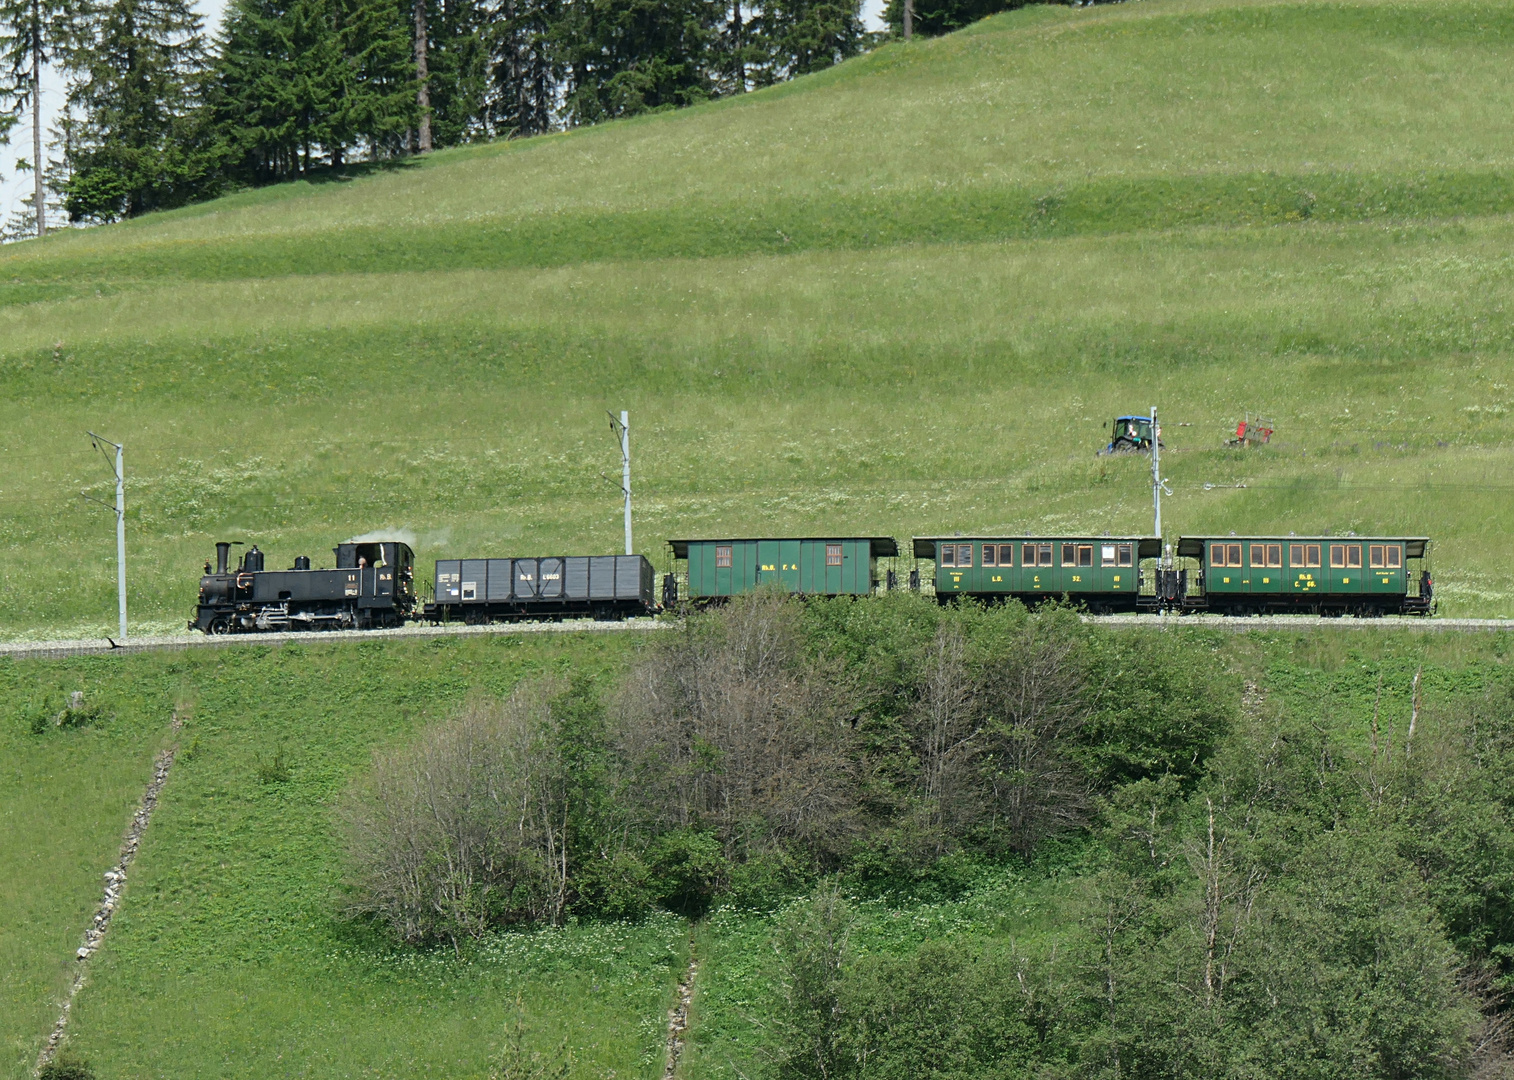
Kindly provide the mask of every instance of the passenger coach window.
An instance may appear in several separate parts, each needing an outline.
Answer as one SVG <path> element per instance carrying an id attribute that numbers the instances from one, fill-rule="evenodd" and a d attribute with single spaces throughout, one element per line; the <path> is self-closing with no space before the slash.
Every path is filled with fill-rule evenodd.
<path id="1" fill-rule="evenodd" d="M 940 562 L 942 566 L 956 566 L 956 549 L 955 545 L 942 545 L 940 552 Z"/>
<path id="2" fill-rule="evenodd" d="M 1213 544 L 1211 550 L 1211 565 L 1217 567 L 1238 567 L 1242 565 L 1240 544 Z"/>
<path id="3" fill-rule="evenodd" d="M 1330 545 L 1330 564 L 1332 568 L 1359 568 L 1361 564 L 1361 545 Z"/>
<path id="4" fill-rule="evenodd" d="M 838 544 L 826 544 L 826 566 L 842 566 L 842 545 Z"/>
<path id="5" fill-rule="evenodd" d="M 1117 565 L 1116 558 L 1116 545 L 1101 545 L 1101 566 L 1110 567 Z"/>
<path id="6" fill-rule="evenodd" d="M 998 547 L 998 565 L 1008 567 L 1013 565 L 1013 545 L 1009 544 L 1005 544 Z"/>
<path id="7" fill-rule="evenodd" d="M 1321 545 L 1315 544 L 1292 544 L 1290 548 L 1290 566 L 1294 568 L 1318 568 L 1321 564 Z"/>
<path id="8" fill-rule="evenodd" d="M 715 551 L 715 564 L 717 568 L 728 568 L 732 566 L 732 546 L 728 545 L 717 545 Z"/>
<path id="9" fill-rule="evenodd" d="M 1129 544 L 1123 544 L 1118 546 L 1118 565 L 1124 567 L 1133 566 L 1133 546 Z"/>
<path id="10" fill-rule="evenodd" d="M 1256 568 L 1281 567 L 1281 544 L 1253 544 L 1250 548 L 1251 567 Z"/>
<path id="11" fill-rule="evenodd" d="M 1077 545 L 1073 544 L 1063 544 L 1061 550 L 1061 564 L 1065 567 L 1077 566 Z"/>
<path id="12" fill-rule="evenodd" d="M 995 566 L 997 563 L 995 546 L 990 544 L 984 544 L 982 547 L 982 561 L 981 565 L 988 567 Z"/>
<path id="13" fill-rule="evenodd" d="M 1078 566 L 1093 566 L 1093 545 L 1080 545 L 1078 549 Z"/>
<path id="14" fill-rule="evenodd" d="M 1398 568 L 1402 565 L 1401 560 L 1401 549 L 1396 545 L 1370 545 L 1369 550 L 1370 567 L 1377 569 Z"/>

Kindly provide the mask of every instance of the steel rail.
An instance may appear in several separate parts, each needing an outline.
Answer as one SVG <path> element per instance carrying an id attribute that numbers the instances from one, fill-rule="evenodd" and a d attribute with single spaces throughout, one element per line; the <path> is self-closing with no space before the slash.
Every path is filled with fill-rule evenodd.
<path id="1" fill-rule="evenodd" d="M 637 618 L 618 621 L 602 621 L 583 619 L 548 622 L 497 623 L 480 626 L 453 625 L 404 627 L 393 629 L 325 631 L 279 631 L 209 636 L 198 633 L 133 637 L 126 643 L 89 639 L 0 643 L 0 659 L 52 659 L 79 656 L 116 655 L 189 649 L 281 644 L 291 642 L 310 644 L 543 633 L 588 633 L 654 631 L 674 626 L 677 622 L 665 619 Z"/>

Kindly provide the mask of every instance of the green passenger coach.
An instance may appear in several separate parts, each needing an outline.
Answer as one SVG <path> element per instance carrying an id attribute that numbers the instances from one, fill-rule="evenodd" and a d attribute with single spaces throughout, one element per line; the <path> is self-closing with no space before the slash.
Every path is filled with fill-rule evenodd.
<path id="1" fill-rule="evenodd" d="M 1160 539 L 1147 536 L 1107 537 L 914 537 L 914 557 L 935 563 L 935 592 L 941 604 L 963 596 L 986 600 L 1016 599 L 1030 604 L 1064 596 L 1098 611 L 1136 611 L 1142 584 L 1140 567 L 1143 560 L 1155 559 L 1161 552 Z"/>
<path id="2" fill-rule="evenodd" d="M 685 563 L 686 585 L 682 598 L 702 603 L 743 593 L 770 584 L 796 594 L 829 596 L 870 594 L 877 585 L 876 559 L 897 557 L 897 541 L 888 537 L 813 537 L 809 538 L 745 538 L 668 541 L 676 561 Z"/>
<path id="3" fill-rule="evenodd" d="M 1203 607 L 1222 614 L 1249 614 L 1296 612 L 1369 616 L 1387 614 L 1424 615 L 1434 611 L 1433 584 L 1428 566 L 1429 540 L 1423 537 L 1289 536 L 1180 537 L 1177 557 L 1196 561 Z"/>

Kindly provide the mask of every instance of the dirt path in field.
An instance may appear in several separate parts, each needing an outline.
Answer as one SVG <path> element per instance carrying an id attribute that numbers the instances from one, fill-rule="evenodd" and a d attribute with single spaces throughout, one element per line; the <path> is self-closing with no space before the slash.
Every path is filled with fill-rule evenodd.
<path id="1" fill-rule="evenodd" d="M 694 990 L 698 961 L 695 951 L 695 937 L 691 927 L 689 943 L 689 965 L 678 987 L 674 1006 L 669 1013 L 666 1064 L 663 1080 L 675 1080 L 684 1047 L 689 1018 L 689 1012 Z"/>
<path id="2" fill-rule="evenodd" d="M 174 761 L 177 749 L 176 742 L 160 752 L 155 760 L 151 779 L 144 793 L 143 799 L 127 830 L 116 862 L 105 872 L 102 898 L 84 935 L 84 941 L 75 954 L 73 976 L 58 1018 L 38 1057 L 35 1068 L 37 1072 L 54 1059 L 65 1036 L 73 1001 L 85 982 L 90 958 L 99 948 L 109 928 L 111 920 L 120 903 L 128 872 Z M 171 733 L 176 736 L 182 727 L 182 720 L 176 709 L 170 724 Z"/>

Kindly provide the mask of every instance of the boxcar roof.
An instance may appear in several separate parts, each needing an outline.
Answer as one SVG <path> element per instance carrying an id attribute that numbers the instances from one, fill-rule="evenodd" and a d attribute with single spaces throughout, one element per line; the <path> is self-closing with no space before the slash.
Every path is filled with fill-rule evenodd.
<path id="1" fill-rule="evenodd" d="M 846 541 L 867 541 L 870 545 L 870 553 L 873 558 L 898 556 L 898 542 L 891 537 L 819 536 L 806 537 L 730 537 L 668 540 L 676 559 L 687 559 L 689 544 L 728 543 L 768 541 L 804 541 L 836 543 Z"/>
<path id="2" fill-rule="evenodd" d="M 1256 535 L 1237 535 L 1181 536 L 1176 549 L 1177 556 L 1201 558 L 1205 542 L 1214 541 L 1301 543 L 1384 542 L 1397 542 L 1405 544 L 1405 554 L 1407 558 L 1423 558 L 1430 539 L 1426 537 L 1380 536 L 1304 536 Z"/>
<path id="3" fill-rule="evenodd" d="M 1018 536 L 999 534 L 982 534 L 973 536 L 918 536 L 913 538 L 913 550 L 915 558 L 935 558 L 935 545 L 939 542 L 977 542 L 990 541 L 998 543 L 1015 542 L 1069 542 L 1112 543 L 1129 542 L 1138 544 L 1137 558 L 1155 558 L 1161 554 L 1161 540 L 1152 536 L 1124 536 L 1046 535 L 1042 534 Z"/>

